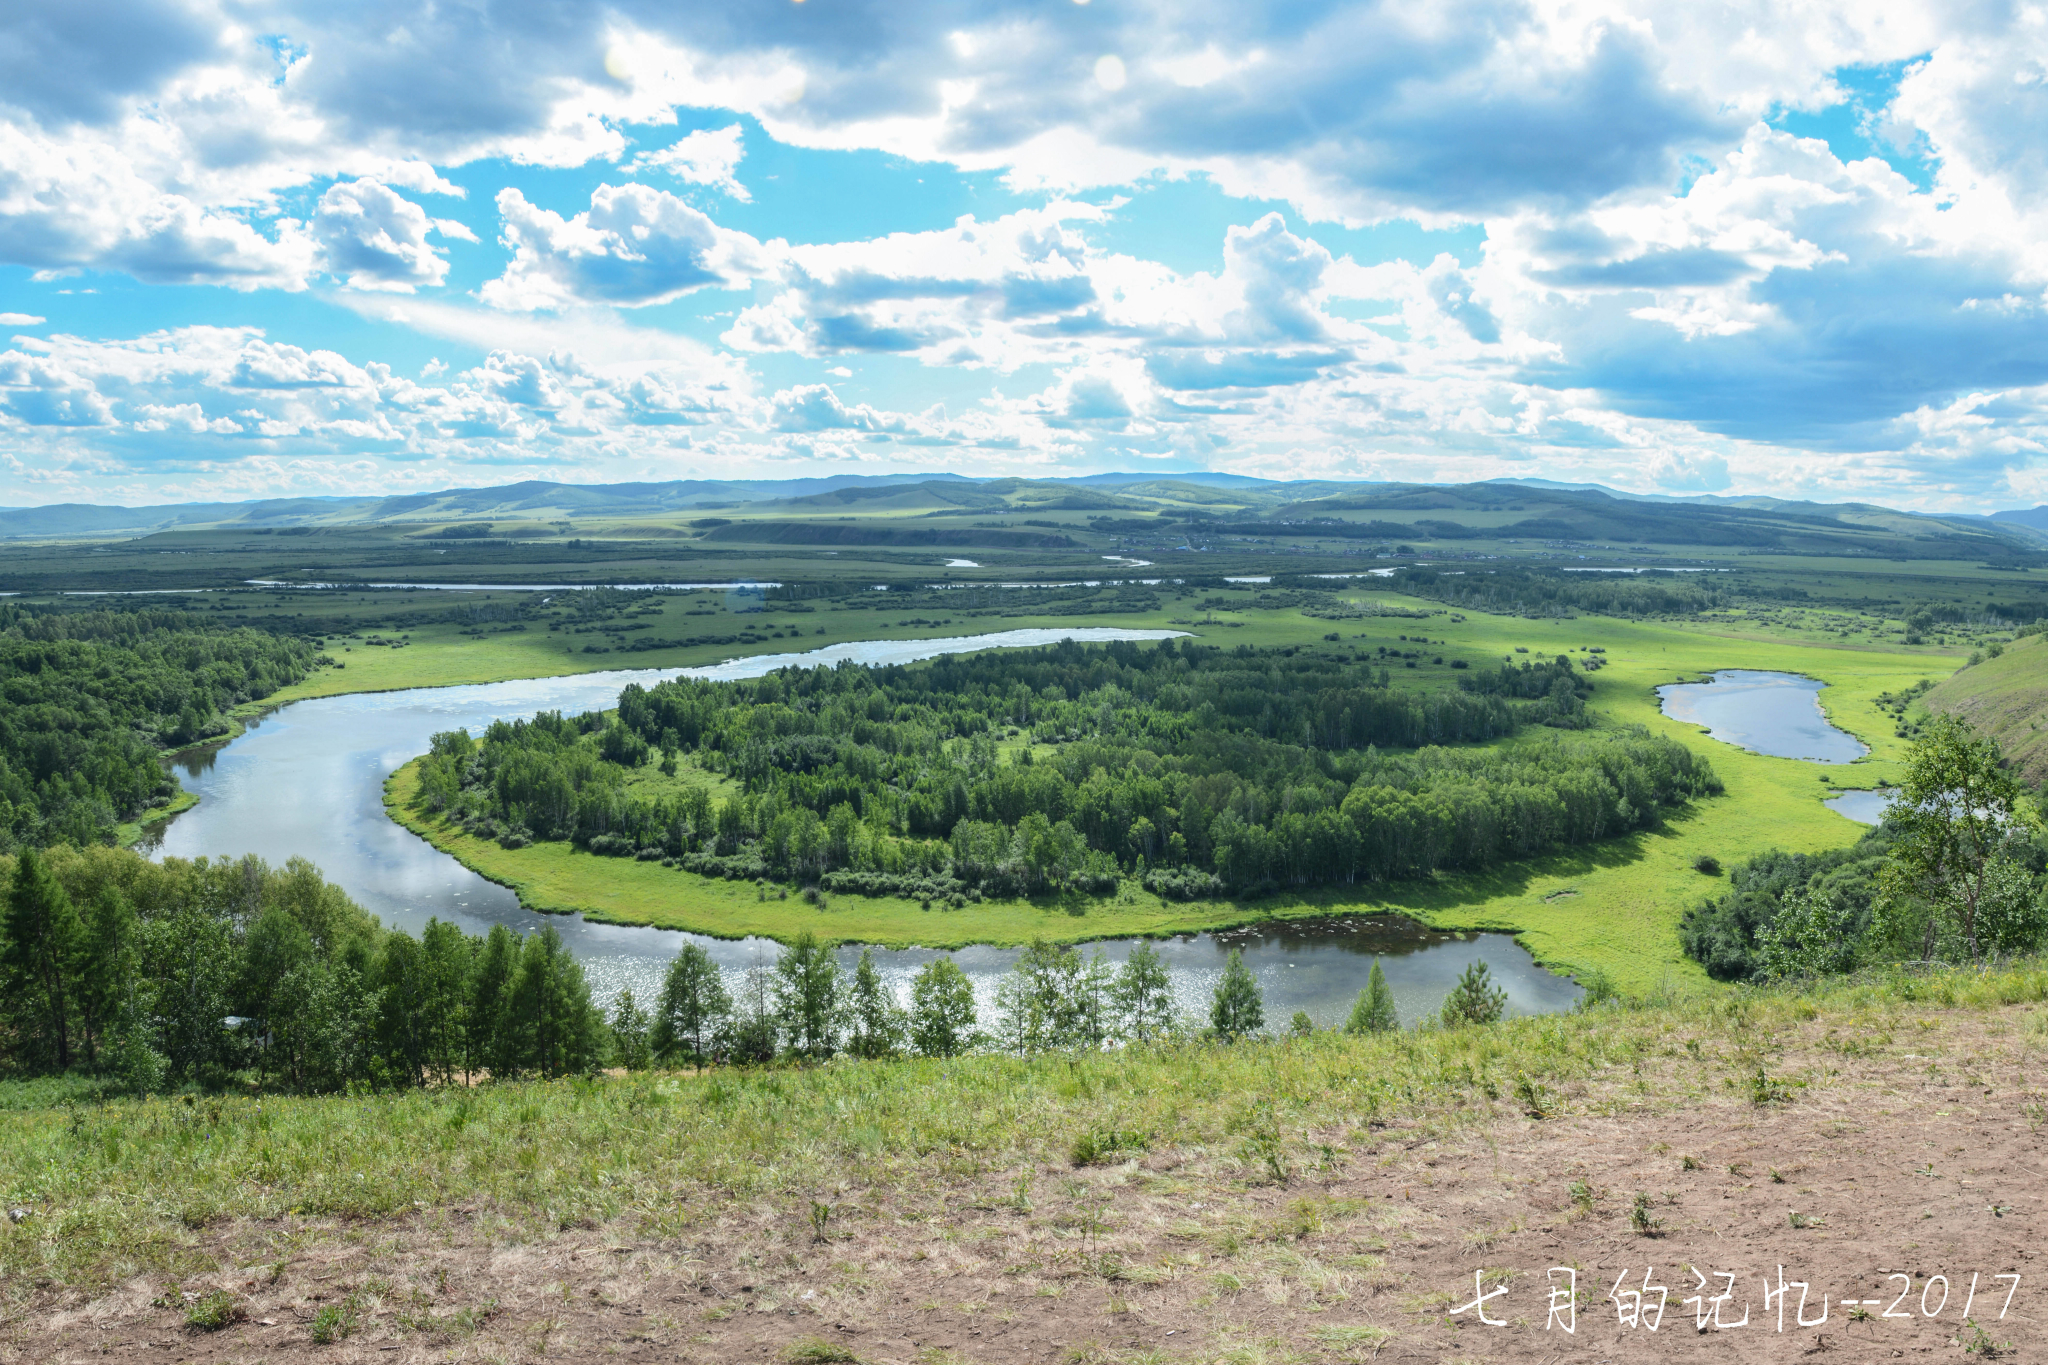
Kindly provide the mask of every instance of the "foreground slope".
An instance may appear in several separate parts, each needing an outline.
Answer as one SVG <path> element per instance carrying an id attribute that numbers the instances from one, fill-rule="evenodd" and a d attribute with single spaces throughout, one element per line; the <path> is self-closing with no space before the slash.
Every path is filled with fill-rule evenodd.
<path id="1" fill-rule="evenodd" d="M 1778 1361 L 1826 1351 L 1853 1361 L 1957 1354 L 1957 1341 L 2037 1359 L 2044 1348 L 2036 1250 L 2043 1234 L 2043 1098 L 2031 1069 L 2044 1029 L 2048 971 L 2025 969 L 1830 987 L 1812 995 L 1735 995 L 1466 1029 L 1017 1059 L 832 1064 L 808 1070 L 663 1074 L 367 1098 L 156 1101 L 67 1110 L 18 1091 L 0 1139 L 0 1175 L 21 1214 L 0 1226 L 10 1310 L 0 1340 L 10 1359 L 248 1360 L 645 1359 L 718 1361 L 1181 1362 L 1603 1359 Z M 1732 1291 L 1719 1329 L 1697 1330 L 1690 1265 Z M 1553 1267 L 1577 1272 L 1575 1333 L 1545 1327 Z M 1671 1289 L 1655 1335 L 1617 1316 L 1644 1281 Z M 1794 1284 L 1779 1331 L 1774 1282 L 1780 1269 Z M 1477 1288 L 1507 1288 L 1479 1322 Z"/>

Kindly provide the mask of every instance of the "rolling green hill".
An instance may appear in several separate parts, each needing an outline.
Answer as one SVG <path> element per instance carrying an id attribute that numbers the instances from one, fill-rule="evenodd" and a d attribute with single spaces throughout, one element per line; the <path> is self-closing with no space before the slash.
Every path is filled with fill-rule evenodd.
<path id="1" fill-rule="evenodd" d="M 1593 492 L 1491 483 L 1447 486 L 1394 486 L 1327 496 L 1280 506 L 1269 515 L 1267 534 L 1315 536 L 1344 523 L 1367 522 L 1375 534 L 1394 535 L 1405 522 L 1412 536 L 1424 540 L 1482 539 L 1591 542 L 1898 559 L 1978 558 L 1997 563 L 2030 563 L 2044 560 L 2042 543 L 2024 528 L 1973 517 L 1924 517 L 1864 504 L 1823 505 L 1748 499 L 1734 505 L 1718 499 L 1649 502 Z"/>
<path id="2" fill-rule="evenodd" d="M 2048 637 L 2038 635 L 2017 640 L 2000 655 L 1963 668 L 1926 694 L 1925 703 L 1931 709 L 1964 717 L 1978 729 L 1996 739 L 2009 759 L 2035 784 L 2048 779 Z"/>

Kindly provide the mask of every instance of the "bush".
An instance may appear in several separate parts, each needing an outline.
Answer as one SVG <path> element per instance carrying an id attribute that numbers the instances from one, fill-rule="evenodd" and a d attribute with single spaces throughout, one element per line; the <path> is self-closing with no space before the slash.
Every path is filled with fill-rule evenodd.
<path id="1" fill-rule="evenodd" d="M 1145 888 L 1163 899 L 1181 901 L 1219 898 L 1226 893 L 1227 887 L 1222 879 L 1208 872 L 1193 868 L 1161 868 L 1148 871 L 1142 881 Z"/>
<path id="2" fill-rule="evenodd" d="M 1721 866 L 1717 858 L 1706 854 L 1701 854 L 1693 859 L 1692 866 L 1695 871 L 1708 876 L 1718 876 L 1721 871 Z"/>
<path id="3" fill-rule="evenodd" d="M 1811 854 L 1767 852 L 1729 871 L 1727 893 L 1684 912 L 1680 925 L 1681 948 L 1718 981 L 1758 980 L 1765 974 L 1762 947 L 1783 906 L 1812 888 L 1824 890 L 1845 915 L 1843 931 L 1851 941 L 1860 941 L 1869 926 L 1877 894 L 1877 877 L 1893 835 L 1881 825 L 1850 848 Z"/>
<path id="4" fill-rule="evenodd" d="M 195 1300 L 188 1308 L 185 1317 L 186 1325 L 198 1331 L 211 1332 L 221 1330 L 247 1318 L 246 1306 L 238 1295 L 224 1289 L 217 1289 Z"/>
<path id="5" fill-rule="evenodd" d="M 323 1305 L 315 1314 L 310 1330 L 313 1342 L 318 1345 L 329 1345 L 344 1339 L 353 1333 L 357 1319 L 356 1305 L 352 1297 L 341 1302 Z"/>

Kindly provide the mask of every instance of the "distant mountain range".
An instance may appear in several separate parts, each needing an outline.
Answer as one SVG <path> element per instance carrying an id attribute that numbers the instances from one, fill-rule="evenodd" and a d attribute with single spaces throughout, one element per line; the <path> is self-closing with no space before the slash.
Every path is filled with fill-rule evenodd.
<path id="1" fill-rule="evenodd" d="M 0 539 L 58 539 L 129 536 L 175 529 L 370 524 L 382 522 L 457 519 L 635 516 L 810 497 L 829 493 L 935 483 L 1016 482 L 1012 480 L 977 480 L 949 472 L 875 476 L 846 475 L 778 480 L 700 480 L 592 485 L 531 481 L 502 486 L 385 497 L 297 497 L 226 503 L 183 503 L 130 507 L 77 503 L 0 510 Z M 1194 486 L 1220 488 L 1282 487 L 1278 482 L 1219 472 L 1165 476 Z M 1158 473 L 1100 474 L 1045 482 L 1104 488 L 1160 481 Z"/>
<path id="2" fill-rule="evenodd" d="M 2030 527 L 2037 530 L 2048 531 L 2048 505 L 2042 505 L 2029 510 L 2017 510 L 2003 511 L 1991 514 L 1990 520 Z"/>
<path id="3" fill-rule="evenodd" d="M 1986 515 L 1919 515 L 1862 503 L 1826 504 L 1751 496 L 1636 494 L 1599 485 L 1504 478 L 1466 485 L 1268 480 L 1233 474 L 1129 472 L 1060 479 L 975 478 L 949 473 L 758 480 L 702 480 L 586 485 L 541 481 L 385 497 L 314 497 L 128 507 L 76 504 L 0 510 L 0 540 L 127 538 L 178 530 L 369 526 L 381 524 L 625 518 L 742 507 L 801 516 L 844 510 L 931 517 L 1027 510 L 1164 512 L 1259 522 L 1242 529 L 1287 534 L 1287 524 L 1334 518 L 1351 521 L 1374 534 L 1469 538 L 1484 525 L 1536 540 L 1597 539 L 1732 546 L 1785 544 L 1791 532 L 2001 541 L 2036 552 L 2048 543 L 2048 506 Z M 720 531 L 720 541 L 748 538 L 735 529 Z M 1525 519 L 1503 523 L 1505 511 Z"/>

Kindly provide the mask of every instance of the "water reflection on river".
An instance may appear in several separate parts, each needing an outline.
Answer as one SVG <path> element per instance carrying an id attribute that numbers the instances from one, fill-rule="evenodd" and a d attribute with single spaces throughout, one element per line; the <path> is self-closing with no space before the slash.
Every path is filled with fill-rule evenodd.
<path id="1" fill-rule="evenodd" d="M 683 674 L 726 679 L 753 676 L 793 663 L 891 663 L 987 648 L 1078 640 L 1160 639 L 1180 632 L 1088 628 L 1013 632 L 948 640 L 863 642 L 797 655 L 759 656 L 694 670 L 631 670 L 490 684 L 352 695 L 297 703 L 268 715 L 231 744 L 180 760 L 181 774 L 202 803 L 161 829 L 153 856 L 306 857 L 384 923 L 417 933 L 431 915 L 480 933 L 496 922 L 529 933 L 544 918 L 521 907 L 514 892 L 487 881 L 386 818 L 382 807 L 382 782 L 393 770 L 425 750 L 432 733 L 559 709 L 572 712 L 611 706 L 627 682 L 646 684 Z M 1181 937 L 1157 943 L 1183 1009 L 1202 1012 L 1229 948 L 1239 947 L 1265 989 L 1269 1018 L 1277 1024 L 1303 1009 L 1321 1025 L 1341 1022 L 1377 955 L 1382 957 L 1404 1021 L 1433 1012 L 1466 964 L 1484 957 L 1518 1013 L 1567 1009 L 1579 995 L 1572 982 L 1542 971 L 1507 934 L 1435 934 L 1399 917 L 1359 916 Z M 574 915 L 550 918 L 584 965 L 597 995 L 608 1001 L 623 987 L 648 1001 L 682 941 L 698 942 L 731 975 L 771 962 L 778 946 L 766 939 L 720 940 L 672 931 L 590 923 Z M 1016 957 L 1016 950 L 974 946 L 953 955 L 975 984 L 984 1012 L 992 1007 L 995 981 Z M 909 979 L 936 952 L 911 948 L 875 952 L 885 978 L 906 993 Z M 1136 943 L 1112 940 L 1087 948 L 1120 962 Z M 841 958 L 850 967 L 859 949 L 845 948 Z"/>

